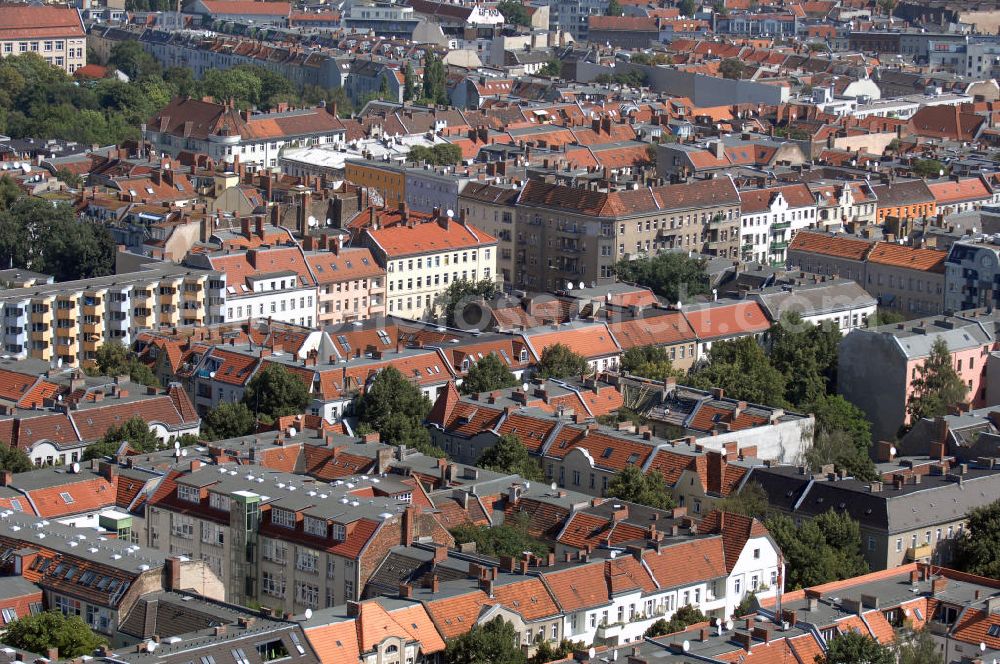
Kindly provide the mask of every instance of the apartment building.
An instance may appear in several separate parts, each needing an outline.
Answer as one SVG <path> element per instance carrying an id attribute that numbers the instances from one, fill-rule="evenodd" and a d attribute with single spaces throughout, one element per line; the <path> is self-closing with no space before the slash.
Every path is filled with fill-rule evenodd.
<path id="1" fill-rule="evenodd" d="M 34 53 L 50 64 L 59 68 L 70 74 L 87 64 L 86 33 L 78 8 L 70 6 L 52 6 L 21 4 L 0 4 L 0 57 L 5 57 Z"/>
<path id="2" fill-rule="evenodd" d="M 761 189 L 740 191 L 741 206 L 740 237 L 740 257 L 745 261 L 755 261 L 776 266 L 785 266 L 788 245 L 798 230 L 817 226 L 817 203 L 805 182 L 790 185 Z"/>
<path id="3" fill-rule="evenodd" d="M 429 221 L 408 220 L 404 223 L 384 227 L 378 224 L 363 231 L 360 243 L 370 249 L 376 260 L 387 272 L 387 313 L 401 317 L 420 320 L 435 320 L 443 311 L 440 299 L 450 284 L 461 279 L 470 281 L 497 280 L 497 239 L 467 222 L 462 214 L 456 220 L 449 214 L 439 211 Z"/>
<path id="4" fill-rule="evenodd" d="M 178 97 L 173 100 L 146 123 L 145 139 L 153 145 L 154 149 L 176 157 L 181 152 L 205 153 L 218 162 L 232 162 L 236 157 L 242 164 L 268 168 L 277 167 L 279 154 L 285 147 L 316 145 L 344 146 L 347 129 L 336 115 L 336 107 L 291 108 L 286 104 L 279 104 L 275 110 L 266 112 L 242 111 L 229 104 L 221 104 L 210 101 Z M 244 5 L 262 4 L 266 3 L 240 2 Z"/>
<path id="5" fill-rule="evenodd" d="M 928 357 L 935 342 L 940 339 L 948 345 L 956 371 L 968 388 L 967 402 L 975 408 L 996 404 L 996 396 L 986 390 L 986 379 L 995 360 L 992 351 L 996 350 L 996 314 L 969 312 L 963 314 L 938 316 L 868 329 L 855 329 L 845 336 L 839 347 L 838 392 L 865 412 L 872 424 L 873 440 L 894 439 L 900 427 L 910 422 L 907 405 L 915 393 L 913 382 L 919 375 L 918 369 Z"/>
<path id="6" fill-rule="evenodd" d="M 457 211 L 459 207 L 459 196 L 466 186 L 479 178 L 466 167 L 456 166 L 435 166 L 428 164 L 405 163 L 371 160 L 358 160 L 352 159 L 345 162 L 345 178 L 354 184 L 372 187 L 385 198 L 386 205 L 393 207 L 405 203 L 411 211 L 431 214 L 435 209 Z"/>
<path id="7" fill-rule="evenodd" d="M 97 349 L 110 340 L 130 345 L 139 329 L 163 326 L 216 324 L 226 319 L 226 275 L 207 266 L 203 269 L 166 264 L 155 264 L 139 271 L 91 279 L 4 290 L 1 296 L 4 330 L 4 351 L 17 358 L 33 358 L 75 366 L 93 366 Z"/>
<path id="8" fill-rule="evenodd" d="M 386 272 L 377 262 L 369 249 L 364 247 L 344 247 L 342 235 L 319 235 L 311 241 L 309 237 L 304 244 L 305 248 L 314 247 L 314 251 L 306 251 L 305 257 L 309 270 L 317 282 L 317 326 L 336 325 L 383 316 L 386 312 Z"/>
<path id="9" fill-rule="evenodd" d="M 242 250 L 204 253 L 191 253 L 184 259 L 187 264 L 225 275 L 226 291 L 225 320 L 230 321 L 260 317 L 269 317 L 275 320 L 311 327 L 317 319 L 317 285 L 301 247 L 293 245 L 262 245 Z M 263 222 L 258 217 L 258 226 Z"/>
<path id="10" fill-rule="evenodd" d="M 226 601 L 241 604 L 254 602 L 278 611 L 295 613 L 359 600 L 370 577 L 392 546 L 411 544 L 415 538 L 425 536 L 446 544 L 453 542 L 449 534 L 414 498 L 422 491 L 414 478 L 394 474 L 351 478 L 323 484 L 305 476 L 229 464 L 205 467 L 195 460 L 188 468 L 175 468 L 166 475 L 149 502 L 145 537 L 150 548 L 204 562 L 224 583 Z"/>
<path id="11" fill-rule="evenodd" d="M 834 232 L 843 231 L 846 224 L 853 223 L 863 227 L 877 220 L 877 203 L 875 194 L 871 186 L 866 182 L 831 182 L 819 181 L 807 183 L 817 203 L 817 222 L 815 226 L 820 230 Z"/>
<path id="12" fill-rule="evenodd" d="M 787 261 L 789 265 L 813 273 L 850 279 L 855 281 L 878 300 L 879 306 L 894 310 L 908 317 L 924 316 L 945 311 L 945 261 L 947 253 L 939 250 L 885 242 L 875 242 L 855 237 L 809 231 L 804 231 L 797 234 L 789 246 Z"/>
<path id="13" fill-rule="evenodd" d="M 834 506 L 844 505 L 843 510 L 860 524 L 862 552 L 872 570 L 890 569 L 911 562 L 946 564 L 951 561 L 955 540 L 962 537 L 968 511 L 1000 499 L 1000 472 L 994 469 L 962 466 L 951 469 L 946 463 L 931 466 L 926 474 L 911 473 L 904 466 L 887 481 L 864 482 L 850 478 L 842 478 L 833 473 L 816 475 L 796 466 L 756 467 L 750 470 L 748 481 L 758 483 L 767 494 L 770 507 L 793 518 L 797 523 L 819 516 Z"/>
<path id="14" fill-rule="evenodd" d="M 514 234 L 516 244 L 514 286 L 533 290 L 560 290 L 568 284 L 607 282 L 614 278 L 614 264 L 620 259 L 674 249 L 693 251 L 726 258 L 738 258 L 740 203 L 738 191 L 730 177 L 684 184 L 613 192 L 594 191 L 531 180 L 524 187 L 517 201 Z"/>
<path id="15" fill-rule="evenodd" d="M 983 307 L 995 307 L 1000 300 L 1000 289 L 996 278 L 1000 273 L 1000 247 L 993 238 L 987 237 L 978 240 L 974 239 L 955 242 L 949 251 L 945 262 L 944 285 L 944 309 L 950 311 L 959 311 Z"/>
<path id="16" fill-rule="evenodd" d="M 795 313 L 806 323 L 821 325 L 831 325 L 845 334 L 852 329 L 864 327 L 868 319 L 876 313 L 878 301 L 853 280 L 820 277 L 815 279 L 767 287 L 747 293 L 747 297 L 759 303 L 766 313 L 769 319 L 779 324 L 786 314 Z"/>
<path id="17" fill-rule="evenodd" d="M 520 188 L 513 185 L 506 186 L 473 182 L 466 186 L 458 196 L 457 208 L 465 213 L 468 221 L 483 229 L 497 239 L 497 272 L 505 284 L 513 284 L 517 267 L 515 259 L 515 213 L 514 206 L 520 193 Z"/>
<path id="18" fill-rule="evenodd" d="M 937 207 L 935 196 L 924 180 L 913 180 L 872 186 L 878 205 L 877 218 L 879 223 L 885 222 L 887 218 L 892 217 L 901 220 L 908 220 L 932 217 L 936 215 Z"/>

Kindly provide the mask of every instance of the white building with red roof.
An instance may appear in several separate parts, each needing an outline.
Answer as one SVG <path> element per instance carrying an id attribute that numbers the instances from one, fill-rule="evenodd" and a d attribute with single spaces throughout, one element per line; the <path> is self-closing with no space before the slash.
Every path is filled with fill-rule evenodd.
<path id="1" fill-rule="evenodd" d="M 41 57 L 47 62 L 71 74 L 86 64 L 86 32 L 79 12 L 75 7 L 39 6 L 24 4 L 0 5 L 0 57 L 14 56 L 31 52 Z"/>
<path id="2" fill-rule="evenodd" d="M 464 216 L 454 220 L 451 214 L 438 212 L 432 220 L 424 222 L 411 219 L 404 224 L 383 227 L 377 224 L 364 230 L 360 243 L 369 247 L 378 262 L 387 271 L 387 314 L 411 319 L 435 319 L 442 311 L 441 297 L 451 284 L 461 279 L 469 281 L 492 280 L 497 278 L 497 239 L 465 221 Z M 466 321 L 474 326 L 477 321 Z"/>

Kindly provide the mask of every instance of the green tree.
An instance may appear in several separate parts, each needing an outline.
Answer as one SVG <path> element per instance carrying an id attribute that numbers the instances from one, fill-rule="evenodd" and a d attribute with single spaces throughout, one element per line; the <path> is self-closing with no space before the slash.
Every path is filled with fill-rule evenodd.
<path id="1" fill-rule="evenodd" d="M 310 400 L 309 390 L 300 378 L 277 362 L 266 362 L 263 369 L 259 370 L 247 384 L 241 401 L 258 415 L 262 414 L 273 419 L 284 416 L 303 414 Z"/>
<path id="2" fill-rule="evenodd" d="M 879 308 L 875 314 L 867 318 L 865 327 L 869 329 L 885 325 L 900 323 L 904 321 L 905 317 L 896 311 Z"/>
<path id="3" fill-rule="evenodd" d="M 911 398 L 907 408 L 913 422 L 923 419 L 946 415 L 951 407 L 964 401 L 968 393 L 968 388 L 956 371 L 952 363 L 952 358 L 946 341 L 941 337 L 933 342 L 928 358 L 917 369 L 917 376 L 911 383 L 915 396 Z"/>
<path id="4" fill-rule="evenodd" d="M 833 390 L 836 384 L 838 348 L 842 335 L 836 326 L 827 324 L 815 325 L 803 321 L 799 313 L 785 313 L 769 332 L 770 351 L 768 355 L 772 365 L 786 377 L 785 399 L 789 402 L 797 405 L 814 401 L 824 396 Z"/>
<path id="5" fill-rule="evenodd" d="M 159 62 L 151 55 L 144 50 L 139 42 L 135 40 L 130 40 L 117 43 L 112 49 L 108 64 L 118 69 L 132 80 L 137 81 L 141 79 L 161 76 L 162 71 Z"/>
<path id="6" fill-rule="evenodd" d="M 9 447 L 5 445 L 0 445 L 0 470 L 16 473 L 25 472 L 33 469 L 34 465 L 28 455 L 22 449 L 15 447 Z"/>
<path id="7" fill-rule="evenodd" d="M 450 531 L 457 544 L 475 543 L 477 553 L 490 556 L 511 556 L 519 559 L 524 551 L 529 551 L 541 557 L 546 556 L 550 550 L 548 546 L 528 533 L 527 526 L 529 520 L 526 514 L 515 514 L 500 525 L 490 526 L 479 526 L 469 523 L 457 527 Z"/>
<path id="8" fill-rule="evenodd" d="M 456 145 L 447 143 L 440 143 L 431 147 L 417 146 L 411 147 L 407 156 L 408 160 L 420 164 L 426 163 L 426 164 L 442 166 L 455 165 L 461 163 L 462 159 L 462 152 L 460 147 Z"/>
<path id="9" fill-rule="evenodd" d="M 605 14 L 608 16 L 621 16 L 623 13 L 622 7 L 618 0 L 609 0 L 606 10 Z"/>
<path id="10" fill-rule="evenodd" d="M 478 361 L 471 364 L 466 376 L 463 380 L 460 390 L 463 394 L 475 394 L 512 387 L 517 384 L 517 379 L 510 371 L 504 361 L 495 353 L 490 353 Z"/>
<path id="11" fill-rule="evenodd" d="M 768 513 L 770 508 L 767 493 L 757 481 L 750 481 L 737 492 L 733 492 L 724 498 L 715 502 L 713 509 L 725 512 L 738 514 L 763 519 Z"/>
<path id="12" fill-rule="evenodd" d="M 926 629 L 920 629 L 908 638 L 898 634 L 896 638 L 896 654 L 898 658 L 898 664 L 946 664 L 939 648 L 930 632 Z"/>
<path id="13" fill-rule="evenodd" d="M 816 425 L 816 433 L 814 445 L 807 453 L 806 460 L 814 470 L 831 463 L 850 474 L 854 478 L 865 481 L 877 480 L 877 471 L 871 458 L 870 451 L 872 443 L 870 422 L 862 410 L 839 395 L 825 395 L 805 407 L 806 411 L 813 414 Z"/>
<path id="14" fill-rule="evenodd" d="M 784 554 L 786 566 L 785 588 L 790 589 L 808 587 L 864 574 L 869 570 L 861 552 L 861 537 L 859 524 L 845 513 L 839 513 L 831 510 L 812 519 L 806 520 L 799 526 L 788 516 L 777 514 L 770 517 L 766 522 L 767 527 Z"/>
<path id="15" fill-rule="evenodd" d="M 528 664 L 547 664 L 550 662 L 560 661 L 565 659 L 576 650 L 584 650 L 585 646 L 583 642 L 573 642 L 563 638 L 555 647 L 547 640 L 541 641 L 538 645 L 535 654 L 528 660 Z"/>
<path id="16" fill-rule="evenodd" d="M 20 618 L 6 625 L 3 640 L 6 644 L 19 649 L 37 653 L 46 653 L 49 648 L 58 648 L 60 659 L 68 659 L 83 656 L 91 656 L 96 648 L 105 643 L 104 639 L 93 632 L 84 620 L 79 616 L 75 615 L 67 617 L 60 611 L 52 610 Z"/>
<path id="17" fill-rule="evenodd" d="M 709 620 L 700 610 L 690 605 L 686 605 L 679 608 L 674 614 L 669 621 L 662 618 L 654 622 L 647 630 L 644 635 L 649 638 L 653 638 L 679 632 L 694 624 Z"/>
<path id="18" fill-rule="evenodd" d="M 415 99 L 417 95 L 417 78 L 411 61 L 408 60 L 404 72 L 404 101 L 411 101 Z"/>
<path id="19" fill-rule="evenodd" d="M 160 441 L 151 430 L 147 422 L 137 415 L 128 419 L 120 426 L 109 428 L 102 438 L 86 448 L 82 458 L 86 460 L 114 455 L 123 442 L 127 441 L 130 447 L 138 452 L 148 452 L 153 451 L 161 447 Z"/>
<path id="20" fill-rule="evenodd" d="M 965 533 L 956 541 L 955 559 L 958 568 L 970 573 L 1000 580 L 1000 501 L 995 501 L 976 508 L 968 512 Z"/>
<path id="21" fill-rule="evenodd" d="M 562 67 L 562 62 L 556 57 L 549 59 L 539 72 L 540 75 L 545 76 L 557 77 L 561 75 Z"/>
<path id="22" fill-rule="evenodd" d="M 17 184 L 11 177 L 5 175 L 0 178 L 0 210 L 4 210 L 13 205 L 14 201 L 23 196 L 23 192 Z"/>
<path id="23" fill-rule="evenodd" d="M 816 664 L 896 664 L 896 657 L 891 646 L 881 644 L 870 636 L 854 631 L 848 631 L 835 636 L 828 644 L 827 651 L 815 657 Z"/>
<path id="24" fill-rule="evenodd" d="M 425 59 L 423 82 L 423 97 L 432 103 L 445 104 L 449 102 L 447 91 L 446 74 L 443 62 L 434 52 L 428 52 Z"/>
<path id="25" fill-rule="evenodd" d="M 498 617 L 483 625 L 475 625 L 467 632 L 448 642 L 444 659 L 447 664 L 526 664 L 527 659 L 519 646 L 519 635 L 512 624 Z"/>
<path id="26" fill-rule="evenodd" d="M 530 26 L 531 22 L 531 18 L 528 12 L 522 3 L 516 0 L 501 0 L 497 5 L 497 9 L 504 18 L 507 24 L 512 25 Z"/>
<path id="27" fill-rule="evenodd" d="M 476 463 L 477 466 L 500 473 L 518 474 L 526 480 L 537 481 L 544 479 L 541 467 L 538 461 L 530 456 L 520 437 L 515 432 L 502 435 L 495 444 L 482 453 Z"/>
<path id="28" fill-rule="evenodd" d="M 582 375 L 589 372 L 589 367 L 586 358 L 576 353 L 564 344 L 557 343 L 543 350 L 538 366 L 538 375 L 543 378 L 563 378 Z"/>
<path id="29" fill-rule="evenodd" d="M 672 303 L 678 301 L 686 302 L 693 298 L 710 292 L 710 284 L 703 259 L 690 257 L 685 252 L 667 252 L 652 256 L 620 261 L 614 268 L 620 280 L 646 286 Z"/>
<path id="30" fill-rule="evenodd" d="M 621 361 L 621 369 L 634 375 L 658 380 L 662 380 L 668 377 L 682 377 L 682 372 L 674 369 L 665 348 L 657 346 L 648 345 L 629 348 L 623 355 Z"/>
<path id="31" fill-rule="evenodd" d="M 745 70 L 745 64 L 740 60 L 736 58 L 727 58 L 720 63 L 719 70 L 724 79 L 734 79 L 738 80 L 743 78 Z"/>
<path id="32" fill-rule="evenodd" d="M 213 97 L 216 101 L 221 103 L 231 100 L 240 108 L 247 108 L 260 102 L 263 90 L 263 83 L 256 73 L 247 68 L 236 67 L 227 69 L 210 69 L 205 72 L 201 84 L 203 94 Z"/>
<path id="33" fill-rule="evenodd" d="M 745 593 L 742 598 L 739 604 L 735 608 L 732 615 L 735 618 L 739 618 L 756 612 L 757 608 L 756 601 L 756 595 L 753 591 Z"/>
<path id="34" fill-rule="evenodd" d="M 119 342 L 109 342 L 104 344 L 97 350 L 95 355 L 96 367 L 100 375 L 109 376 L 121 376 L 128 375 L 131 381 L 148 386 L 157 386 L 159 382 L 150 368 L 138 360 L 135 354 L 123 344 Z"/>
<path id="35" fill-rule="evenodd" d="M 947 175 L 951 169 L 936 159 L 919 159 L 912 165 L 911 170 L 914 176 L 926 179 L 932 179 L 940 177 L 942 174 Z"/>
<path id="36" fill-rule="evenodd" d="M 682 0 L 678 5 L 679 11 L 682 16 L 689 17 L 693 17 L 697 9 L 696 5 L 695 0 Z"/>
<path id="37" fill-rule="evenodd" d="M 879 8 L 886 16 L 891 18 L 893 12 L 897 6 L 898 0 L 878 0 L 877 4 Z"/>
<path id="38" fill-rule="evenodd" d="M 63 167 L 56 170 L 56 177 L 68 187 L 71 189 L 79 189 L 83 184 L 83 178 L 79 175 L 71 171 L 67 168 Z"/>
<path id="39" fill-rule="evenodd" d="M 396 445 L 404 444 L 408 447 L 414 448 L 430 456 L 443 457 L 444 452 L 432 444 L 428 430 L 423 426 L 423 422 L 432 405 L 418 387 L 405 378 L 396 368 L 389 366 L 379 372 L 356 403 L 355 409 L 359 422 L 378 432 L 383 442 Z"/>
<path id="40" fill-rule="evenodd" d="M 244 402 L 224 402 L 219 404 L 207 413 L 202 422 L 201 433 L 203 438 L 208 441 L 222 440 L 244 436 L 254 433 L 257 425 L 254 413 Z"/>
<path id="41" fill-rule="evenodd" d="M 667 489 L 664 477 L 657 470 L 645 475 L 638 466 L 629 465 L 609 482 L 606 495 L 626 501 L 659 509 L 670 509 L 674 506 L 674 502 Z"/>
<path id="42" fill-rule="evenodd" d="M 705 389 L 722 388 L 729 397 L 754 403 L 783 407 L 786 403 L 784 396 L 786 392 L 786 380 L 784 375 L 773 367 L 758 342 L 751 336 L 713 343 L 710 353 L 710 363 L 699 368 L 690 375 L 690 382 L 693 386 Z"/>
<path id="43" fill-rule="evenodd" d="M 461 278 L 452 282 L 440 297 L 447 326 L 480 329 L 484 324 L 490 321 L 483 321 L 483 317 L 486 312 L 477 303 L 481 300 L 488 301 L 497 296 L 498 290 L 496 282 L 487 278 L 477 281 Z"/>

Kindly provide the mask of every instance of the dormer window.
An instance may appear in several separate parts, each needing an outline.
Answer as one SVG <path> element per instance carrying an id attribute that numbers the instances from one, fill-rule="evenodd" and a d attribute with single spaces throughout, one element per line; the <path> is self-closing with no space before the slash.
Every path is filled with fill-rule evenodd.
<path id="1" fill-rule="evenodd" d="M 520 362 L 524 363 L 528 361 L 528 353 L 526 349 L 522 349 L 520 352 Z"/>
<path id="2" fill-rule="evenodd" d="M 271 523 L 286 528 L 295 528 L 295 512 L 288 510 L 277 508 L 272 508 L 271 513 Z"/>
<path id="3" fill-rule="evenodd" d="M 304 519 L 303 527 L 305 532 L 312 535 L 324 538 L 327 536 L 327 524 L 325 520 L 307 516 Z"/>
<path id="4" fill-rule="evenodd" d="M 340 541 L 344 541 L 346 538 L 346 527 L 342 524 L 334 523 L 332 527 L 332 535 L 334 540 Z"/>
<path id="5" fill-rule="evenodd" d="M 215 509 L 228 512 L 230 509 L 231 504 L 230 497 L 225 495 L 213 492 L 210 492 L 209 496 L 210 500 L 210 506 Z"/>
<path id="6" fill-rule="evenodd" d="M 200 488 L 183 485 L 178 485 L 177 490 L 177 495 L 178 499 L 194 503 L 200 503 Z"/>
<path id="7" fill-rule="evenodd" d="M 462 371 L 467 371 L 469 370 L 471 365 L 470 361 L 467 357 L 465 360 L 464 358 L 461 365 Z"/>

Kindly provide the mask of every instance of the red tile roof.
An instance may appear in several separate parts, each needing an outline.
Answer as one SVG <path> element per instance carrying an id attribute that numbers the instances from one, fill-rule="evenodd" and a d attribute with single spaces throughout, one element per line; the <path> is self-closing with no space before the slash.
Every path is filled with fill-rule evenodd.
<path id="1" fill-rule="evenodd" d="M 572 351 L 589 359 L 608 357 L 620 354 L 621 350 L 606 324 L 602 323 L 561 326 L 557 329 L 543 329 L 525 332 L 524 337 L 528 340 L 530 348 L 536 360 L 540 360 L 545 349 L 560 344 L 567 346 Z"/>
<path id="2" fill-rule="evenodd" d="M 86 34 L 78 10 L 72 7 L 36 6 L 25 4 L 0 5 L 0 40 L 23 39 L 38 39 L 54 37 L 81 38 Z"/>
<path id="3" fill-rule="evenodd" d="M 697 335 L 701 340 L 743 336 L 764 332 L 770 328 L 770 323 L 762 308 L 754 301 L 742 301 L 733 304 L 713 305 L 683 310 L 685 317 Z"/>
<path id="4" fill-rule="evenodd" d="M 219 15 L 250 15 L 267 16 L 288 17 L 291 12 L 291 2 L 266 2 L 259 0 L 201 0 L 203 4 L 210 14 Z"/>
<path id="5" fill-rule="evenodd" d="M 874 243 L 860 239 L 816 233 L 805 231 L 799 231 L 794 237 L 789 247 L 789 251 L 798 251 L 848 259 L 858 261 L 863 261 Z"/>
<path id="6" fill-rule="evenodd" d="M 453 221 L 448 223 L 446 228 L 435 222 L 420 223 L 412 226 L 396 226 L 385 228 L 365 230 L 366 235 L 391 259 L 415 255 L 465 249 L 477 249 L 493 246 L 497 243 L 497 239 L 472 225 Z"/>
<path id="7" fill-rule="evenodd" d="M 943 274 L 945 270 L 945 260 L 949 252 L 932 249 L 918 248 L 886 242 L 877 242 L 868 257 L 868 262 Z"/>

